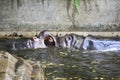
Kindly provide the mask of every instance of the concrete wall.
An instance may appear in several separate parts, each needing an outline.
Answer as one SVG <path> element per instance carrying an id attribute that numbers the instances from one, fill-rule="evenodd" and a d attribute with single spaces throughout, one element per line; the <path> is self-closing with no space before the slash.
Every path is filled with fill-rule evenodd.
<path id="1" fill-rule="evenodd" d="M 80 2 L 79 13 L 76 13 L 73 6 L 72 5 L 73 3 L 68 4 L 70 0 L 0 0 L 0 31 L 40 31 L 45 29 L 49 30 L 62 31 L 101 31 L 120 31 L 120 0 L 80 0 Z M 75 27 L 73 24 L 73 23 L 76 25 Z"/>

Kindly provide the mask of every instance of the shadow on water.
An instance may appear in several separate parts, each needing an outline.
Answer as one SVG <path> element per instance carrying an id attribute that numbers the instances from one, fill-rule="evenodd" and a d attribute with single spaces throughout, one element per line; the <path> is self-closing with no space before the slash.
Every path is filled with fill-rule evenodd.
<path id="1" fill-rule="evenodd" d="M 6 50 L 13 54 L 26 59 L 36 60 L 34 61 L 38 60 L 40 61 L 42 66 L 43 66 L 45 72 L 45 76 L 47 80 L 120 80 L 120 52 L 105 52 L 87 51 L 75 51 L 67 49 L 57 48 L 42 49 L 32 50 L 27 50 L 11 51 L 8 49 L 4 48 L 0 48 L 2 50 Z"/>

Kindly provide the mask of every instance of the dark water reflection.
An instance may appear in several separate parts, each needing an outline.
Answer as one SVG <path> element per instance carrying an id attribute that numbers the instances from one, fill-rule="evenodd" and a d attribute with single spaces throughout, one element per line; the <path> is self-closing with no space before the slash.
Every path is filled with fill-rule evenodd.
<path id="1" fill-rule="evenodd" d="M 21 57 L 34 60 L 39 60 L 44 68 L 45 74 L 45 78 L 46 76 L 47 80 L 120 80 L 120 52 L 104 52 L 86 51 L 74 51 L 66 49 L 56 48 L 52 48 L 48 49 L 44 49 L 30 50 L 12 51 L 10 52 Z"/>
<path id="2" fill-rule="evenodd" d="M 105 52 L 87 51 L 78 51 L 65 49 L 57 48 L 42 49 L 32 50 L 28 50 L 10 51 L 9 49 L 2 47 L 0 47 L 0 50 L 5 50 L 20 57 L 37 61 L 37 60 L 41 62 L 41 64 L 43 67 L 45 72 L 45 76 L 47 80 L 120 80 L 120 51 L 116 52 Z M 0 44 L 1 43 L 5 42 L 5 40 L 0 40 Z"/>

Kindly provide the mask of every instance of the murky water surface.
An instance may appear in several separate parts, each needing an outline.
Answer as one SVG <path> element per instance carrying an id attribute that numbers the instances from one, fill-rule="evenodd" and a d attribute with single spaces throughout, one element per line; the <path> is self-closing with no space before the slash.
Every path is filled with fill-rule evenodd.
<path id="1" fill-rule="evenodd" d="M 58 48 L 48 48 L 50 49 L 46 49 L 28 50 L 10 51 L 11 50 L 7 49 L 6 50 L 20 57 L 22 57 L 26 59 L 37 60 L 39 60 L 40 61 L 42 66 L 43 66 L 45 72 L 45 76 L 47 80 L 120 80 L 120 52 L 105 52 L 87 51 L 78 51 L 66 49 Z M 2 47 L 1 50 L 4 50 L 5 48 Z"/>

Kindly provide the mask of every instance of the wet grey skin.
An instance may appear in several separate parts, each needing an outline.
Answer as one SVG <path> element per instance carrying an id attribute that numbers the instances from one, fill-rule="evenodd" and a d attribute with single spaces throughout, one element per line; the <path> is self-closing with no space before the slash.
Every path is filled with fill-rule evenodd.
<path id="1" fill-rule="evenodd" d="M 45 39 L 49 36 L 50 37 L 53 39 L 53 43 L 55 44 L 50 45 L 50 43 L 49 46 L 59 47 L 66 48 L 74 49 L 83 50 L 90 50 L 105 51 L 113 51 L 120 50 L 120 39 L 118 38 L 113 38 L 103 37 L 88 35 L 90 36 L 85 37 L 75 34 L 67 34 L 62 36 L 60 35 L 54 36 L 48 31 L 44 31 L 39 34 L 39 38 L 42 39 L 44 38 Z M 49 39 L 45 40 L 44 41 L 44 43 L 47 41 L 47 43 L 49 43 L 49 40 Z M 45 44 L 47 46 L 48 48 L 47 44 Z"/>
<path id="2" fill-rule="evenodd" d="M 105 51 L 113 51 L 120 50 L 120 39 L 118 38 L 107 38 L 103 37 L 89 36 L 85 37 L 75 34 L 70 34 L 62 35 L 64 36 L 58 35 L 56 36 L 50 33 L 49 31 L 45 30 L 41 32 L 40 33 L 37 37 L 33 37 L 32 39 L 26 40 L 19 39 L 17 40 L 12 40 L 11 42 L 11 40 L 4 44 L 2 44 L 0 46 L 2 45 L 2 46 L 4 45 L 9 48 L 13 50 L 29 49 L 32 49 L 30 48 L 35 49 L 42 48 L 57 47 L 67 48 L 71 49 L 84 50 L 90 50 Z"/>

